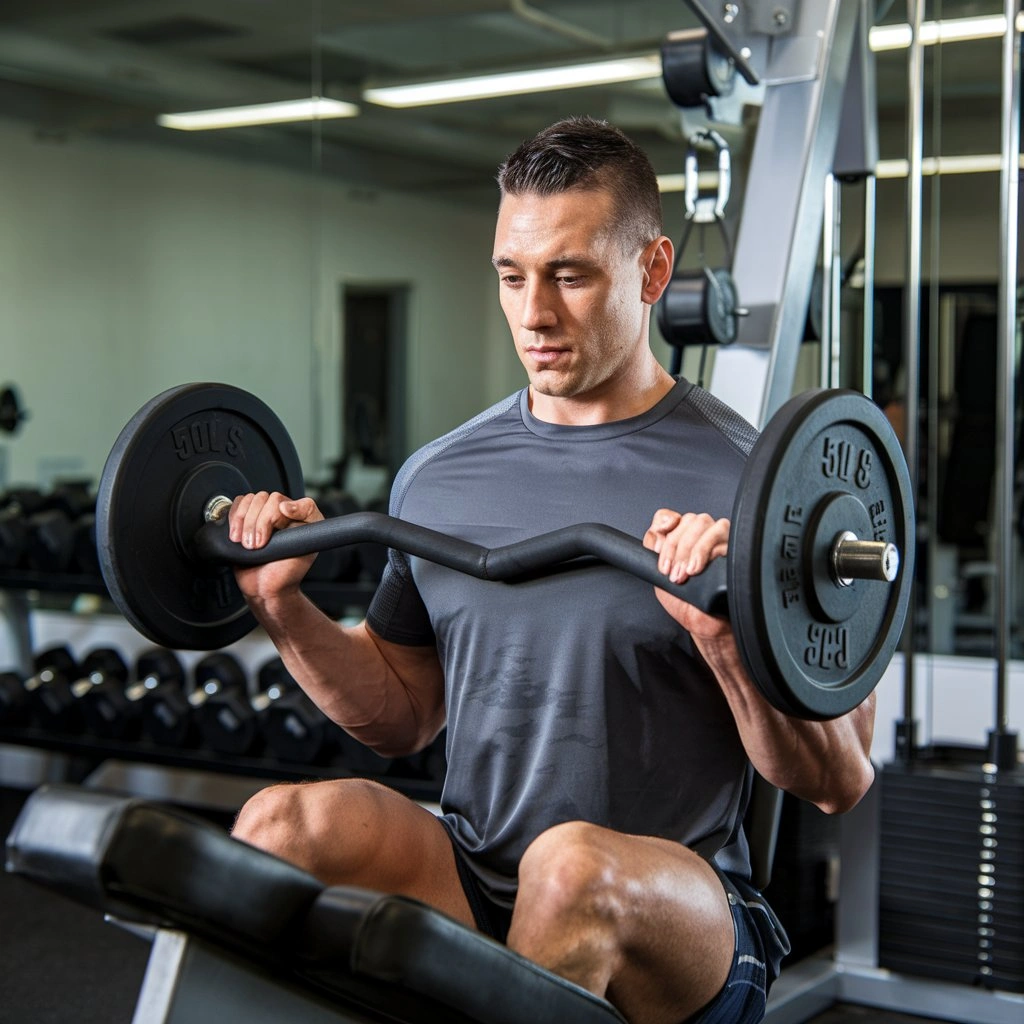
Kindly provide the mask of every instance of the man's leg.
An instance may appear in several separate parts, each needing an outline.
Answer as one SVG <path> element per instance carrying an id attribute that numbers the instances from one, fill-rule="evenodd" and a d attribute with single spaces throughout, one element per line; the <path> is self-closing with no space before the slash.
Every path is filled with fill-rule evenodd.
<path id="1" fill-rule="evenodd" d="M 233 830 L 234 837 L 270 852 L 305 869 L 326 884 L 351 885 L 387 893 L 397 893 L 420 899 L 471 927 L 475 924 L 458 876 L 452 846 L 447 832 L 431 812 L 391 789 L 366 780 L 354 779 L 272 786 L 255 794 L 241 809 Z"/>
<path id="2" fill-rule="evenodd" d="M 520 864 L 519 890 L 507 943 L 512 949 L 614 1003 L 633 1024 L 680 1024 L 715 998 L 728 978 L 735 949 L 735 931 L 727 895 L 715 871 L 696 854 L 677 843 L 655 838 L 628 836 L 586 823 L 572 822 L 547 830 L 527 850 Z"/>

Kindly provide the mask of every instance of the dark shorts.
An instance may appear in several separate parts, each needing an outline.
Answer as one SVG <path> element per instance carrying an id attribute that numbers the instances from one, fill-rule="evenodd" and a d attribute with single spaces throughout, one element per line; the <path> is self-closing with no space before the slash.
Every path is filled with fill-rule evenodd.
<path id="1" fill-rule="evenodd" d="M 456 866 L 461 884 L 478 930 L 489 937 L 502 943 L 506 943 L 512 916 L 512 909 L 496 902 L 485 892 L 476 876 L 467 862 L 447 823 L 443 818 L 439 818 L 440 823 L 444 826 L 452 843 Z"/>
<path id="2" fill-rule="evenodd" d="M 730 971 L 722 990 L 710 1004 L 689 1020 L 686 1024 L 757 1024 L 765 1015 L 768 992 L 779 974 L 781 961 L 790 952 L 790 944 L 784 930 L 762 895 L 745 881 L 716 869 L 730 902 L 736 938 L 736 947 Z M 513 910 L 497 903 L 484 891 L 457 844 L 452 840 L 458 874 L 477 927 L 482 933 L 502 943 L 506 942 Z"/>
<path id="3" fill-rule="evenodd" d="M 790 943 L 782 926 L 762 895 L 743 879 L 737 878 L 716 868 L 730 903 L 736 938 L 736 946 L 730 971 L 723 988 L 712 1002 L 690 1020 L 689 1024 L 758 1024 L 765 1015 L 768 992 L 779 974 L 782 959 L 790 952 Z"/>

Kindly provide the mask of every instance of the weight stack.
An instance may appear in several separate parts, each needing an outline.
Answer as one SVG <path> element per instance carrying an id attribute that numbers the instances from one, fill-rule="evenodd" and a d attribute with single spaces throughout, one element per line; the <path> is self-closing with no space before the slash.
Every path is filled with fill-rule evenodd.
<path id="1" fill-rule="evenodd" d="M 886 765 L 882 772 L 880 844 L 879 966 L 901 973 L 1017 993 L 1024 992 L 1024 769 L 997 772 L 977 763 L 920 763 Z"/>

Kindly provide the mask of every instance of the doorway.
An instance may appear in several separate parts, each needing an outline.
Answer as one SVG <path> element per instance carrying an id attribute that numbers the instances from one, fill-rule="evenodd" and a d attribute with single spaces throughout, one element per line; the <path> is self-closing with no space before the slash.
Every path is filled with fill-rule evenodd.
<path id="1" fill-rule="evenodd" d="M 365 477 L 386 477 L 384 491 L 408 454 L 406 434 L 406 383 L 408 286 L 345 285 L 341 287 L 342 348 L 340 394 L 343 417 L 342 467 L 349 479 L 357 473 Z"/>

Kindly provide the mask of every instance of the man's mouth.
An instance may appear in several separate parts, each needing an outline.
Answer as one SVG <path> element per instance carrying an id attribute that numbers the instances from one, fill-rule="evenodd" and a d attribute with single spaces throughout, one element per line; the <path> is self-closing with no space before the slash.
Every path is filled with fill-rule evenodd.
<path id="1" fill-rule="evenodd" d="M 558 359 L 567 354 L 568 350 L 560 348 L 548 347 L 528 347 L 525 351 L 528 356 L 538 365 L 545 366 L 555 363 Z"/>

